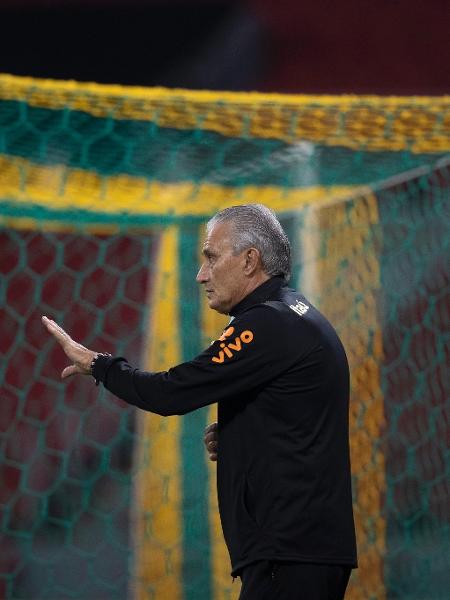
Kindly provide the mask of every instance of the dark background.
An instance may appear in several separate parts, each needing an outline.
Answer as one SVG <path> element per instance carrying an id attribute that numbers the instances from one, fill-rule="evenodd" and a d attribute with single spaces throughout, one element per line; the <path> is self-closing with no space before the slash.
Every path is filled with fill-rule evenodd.
<path id="1" fill-rule="evenodd" d="M 160 85 L 173 87 L 313 93 L 440 94 L 450 93 L 450 0 L 248 0 L 239 1 L 202 0 L 0 0 L 0 71 L 21 75 L 138 85 Z"/>

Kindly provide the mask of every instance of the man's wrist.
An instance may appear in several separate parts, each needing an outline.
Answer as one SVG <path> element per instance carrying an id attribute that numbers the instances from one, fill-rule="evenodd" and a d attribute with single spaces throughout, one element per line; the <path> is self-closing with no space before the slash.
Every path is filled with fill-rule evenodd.
<path id="1" fill-rule="evenodd" d="M 90 359 L 88 370 L 90 375 L 92 375 L 95 364 L 96 361 L 100 353 L 96 352 L 94 352 Z"/>
<path id="2" fill-rule="evenodd" d="M 96 357 L 98 353 L 84 348 L 83 350 L 85 351 L 83 357 L 74 363 L 81 369 L 82 369 L 85 374 L 91 374 L 91 369 L 92 363 Z"/>
<path id="3" fill-rule="evenodd" d="M 99 385 L 100 379 L 97 374 L 96 371 L 96 367 L 100 358 L 100 362 L 111 357 L 111 354 L 107 353 L 101 353 L 95 352 L 93 356 L 90 364 L 89 373 L 94 377 L 96 386 L 97 385 Z"/>

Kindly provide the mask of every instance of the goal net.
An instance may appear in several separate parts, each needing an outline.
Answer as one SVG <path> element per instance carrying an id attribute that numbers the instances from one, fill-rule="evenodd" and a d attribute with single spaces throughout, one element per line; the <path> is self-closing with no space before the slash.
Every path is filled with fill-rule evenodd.
<path id="1" fill-rule="evenodd" d="M 224 319 L 206 307 L 195 281 L 205 223 L 220 207 L 262 201 L 277 212 L 292 242 L 294 257 L 293 282 L 323 310 L 341 334 L 351 363 L 351 441 L 354 497 L 360 568 L 353 573 L 348 595 L 353 599 L 444 600 L 449 553 L 448 452 L 448 405 L 445 393 L 448 352 L 449 301 L 448 232 L 450 129 L 450 98 L 317 97 L 131 88 L 0 76 L 0 598 L 231 600 L 239 595 L 239 582 L 232 583 L 228 557 L 222 540 L 215 493 L 215 466 L 207 462 L 202 442 L 204 426 L 215 418 L 215 406 L 181 417 L 162 418 L 135 410 L 84 379 L 62 385 L 58 376 L 66 362 L 61 351 L 43 331 L 39 316 L 48 314 L 88 347 L 117 354 L 144 368 L 161 370 L 194 356 L 220 332 Z"/>

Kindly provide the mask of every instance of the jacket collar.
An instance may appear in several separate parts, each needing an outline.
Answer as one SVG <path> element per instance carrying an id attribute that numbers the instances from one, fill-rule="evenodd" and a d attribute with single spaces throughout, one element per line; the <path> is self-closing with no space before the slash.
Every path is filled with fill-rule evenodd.
<path id="1" fill-rule="evenodd" d="M 253 305 L 259 304 L 271 298 L 279 289 L 285 285 L 285 282 L 283 276 L 274 276 L 259 286 L 244 298 L 230 310 L 230 315 L 235 317 L 242 313 Z"/>

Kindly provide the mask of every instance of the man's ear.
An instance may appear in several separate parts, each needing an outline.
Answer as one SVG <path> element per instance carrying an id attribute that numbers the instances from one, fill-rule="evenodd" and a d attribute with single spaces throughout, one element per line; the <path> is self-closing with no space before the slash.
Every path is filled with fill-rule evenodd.
<path id="1" fill-rule="evenodd" d="M 259 267 L 261 263 L 260 254 L 259 250 L 255 248 L 248 248 L 245 253 L 245 262 L 244 271 L 246 275 L 252 275 Z"/>

